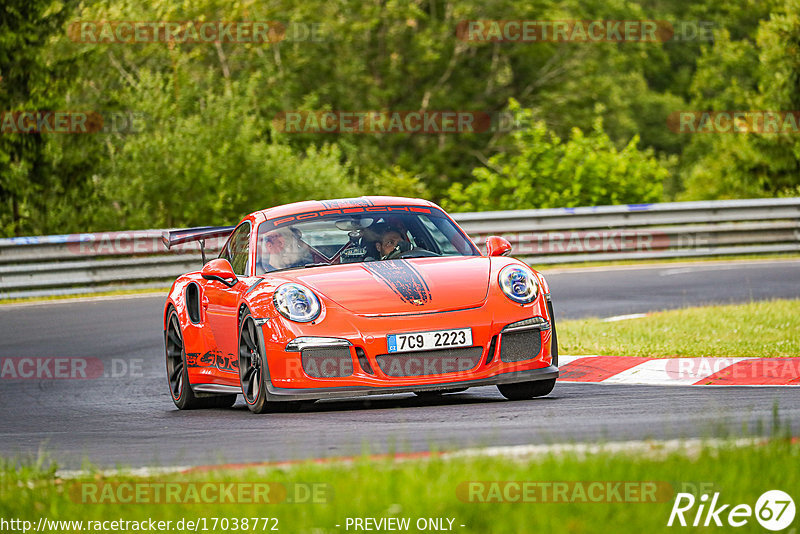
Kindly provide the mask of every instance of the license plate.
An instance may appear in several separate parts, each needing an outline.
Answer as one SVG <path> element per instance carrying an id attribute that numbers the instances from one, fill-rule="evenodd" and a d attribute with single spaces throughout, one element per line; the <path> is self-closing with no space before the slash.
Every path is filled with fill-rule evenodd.
<path id="1" fill-rule="evenodd" d="M 398 334 L 391 334 L 387 336 L 388 350 L 389 353 L 423 351 L 459 347 L 472 346 L 472 335 L 471 328 L 456 329 Z"/>

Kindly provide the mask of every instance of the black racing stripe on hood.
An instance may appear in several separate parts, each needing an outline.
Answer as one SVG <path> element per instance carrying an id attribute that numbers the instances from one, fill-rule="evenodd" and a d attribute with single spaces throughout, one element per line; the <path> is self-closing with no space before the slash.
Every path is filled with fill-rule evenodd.
<path id="1" fill-rule="evenodd" d="M 362 264 L 371 274 L 383 282 L 406 303 L 418 306 L 426 304 L 432 300 L 429 287 L 420 272 L 405 260 L 388 260 L 376 262 L 368 262 Z"/>

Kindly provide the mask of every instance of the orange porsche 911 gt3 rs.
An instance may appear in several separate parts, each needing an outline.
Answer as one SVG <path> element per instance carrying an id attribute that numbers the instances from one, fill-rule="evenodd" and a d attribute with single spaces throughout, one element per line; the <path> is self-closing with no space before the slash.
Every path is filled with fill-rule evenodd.
<path id="1" fill-rule="evenodd" d="M 527 399 L 551 393 L 558 375 L 556 328 L 546 279 L 522 262 L 506 256 L 512 248 L 504 238 L 487 237 L 487 255 L 483 255 L 460 227 L 438 206 L 425 200 L 390 197 L 364 198 L 301 202 L 253 212 L 234 227 L 196 228 L 163 233 L 166 246 L 228 236 L 219 256 L 205 264 L 201 270 L 180 276 L 172 286 L 163 312 L 168 384 L 174 404 L 181 409 L 231 406 L 240 393 L 251 411 L 259 413 L 321 399 L 404 392 L 433 395 L 493 384 L 508 399 Z"/>

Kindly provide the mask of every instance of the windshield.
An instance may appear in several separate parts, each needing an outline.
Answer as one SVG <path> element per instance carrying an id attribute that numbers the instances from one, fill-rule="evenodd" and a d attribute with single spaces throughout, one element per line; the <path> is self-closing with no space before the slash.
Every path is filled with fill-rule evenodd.
<path id="1" fill-rule="evenodd" d="M 305 214 L 290 218 L 291 223 L 285 220 L 263 222 L 259 225 L 256 255 L 256 274 L 285 269 L 362 262 L 425 257 L 452 256 L 476 256 L 481 254 L 462 232 L 442 213 L 431 208 L 413 207 L 391 207 L 384 211 L 372 207 L 370 211 L 350 215 L 334 214 L 327 215 Z M 302 217 L 307 219 L 298 221 Z"/>

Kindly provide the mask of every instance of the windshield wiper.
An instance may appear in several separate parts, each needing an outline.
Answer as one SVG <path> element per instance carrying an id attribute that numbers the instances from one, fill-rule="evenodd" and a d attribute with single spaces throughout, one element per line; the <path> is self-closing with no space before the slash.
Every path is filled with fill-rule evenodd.
<path id="1" fill-rule="evenodd" d="M 328 263 L 309 263 L 304 265 L 304 268 L 309 268 L 314 267 L 325 266 L 332 265 Z"/>

